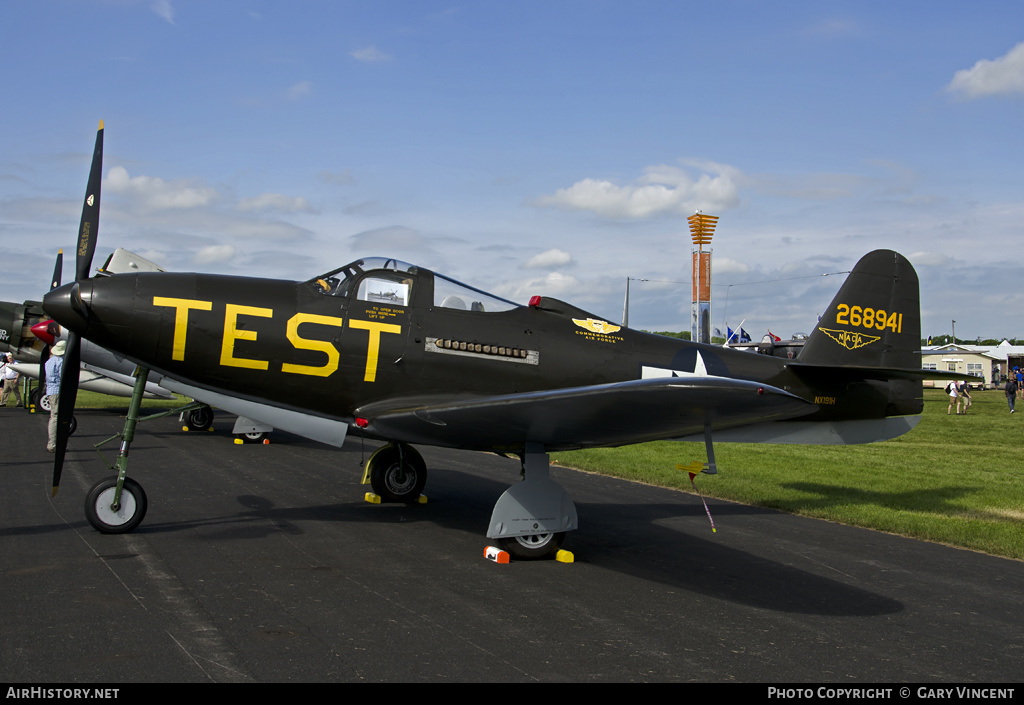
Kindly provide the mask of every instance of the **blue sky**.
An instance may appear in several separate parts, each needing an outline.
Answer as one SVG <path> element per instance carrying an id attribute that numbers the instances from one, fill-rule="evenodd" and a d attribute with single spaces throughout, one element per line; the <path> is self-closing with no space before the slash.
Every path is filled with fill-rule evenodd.
<path id="1" fill-rule="evenodd" d="M 57 248 L 72 249 L 97 122 L 105 121 L 104 183 L 97 265 L 114 246 L 128 247 L 170 269 L 306 279 L 359 257 L 385 255 L 414 262 L 520 302 L 537 293 L 565 299 L 609 320 L 620 321 L 627 276 L 631 282 L 630 325 L 655 330 L 689 329 L 690 237 L 685 217 L 698 210 L 721 217 L 714 240 L 713 315 L 716 328 L 743 323 L 751 334 L 808 332 L 841 283 L 841 274 L 871 249 L 892 248 L 911 258 L 921 278 L 924 335 L 949 333 L 955 318 L 958 338 L 1024 336 L 1024 248 L 1018 236 L 1024 226 L 1024 7 L 1018 2 L 724 2 L 560 0 L 510 2 L 182 0 L 44 0 L 0 3 L 0 86 L 4 100 L 0 138 L 0 235 L 3 241 L 1 299 L 39 298 L 45 288 Z"/>

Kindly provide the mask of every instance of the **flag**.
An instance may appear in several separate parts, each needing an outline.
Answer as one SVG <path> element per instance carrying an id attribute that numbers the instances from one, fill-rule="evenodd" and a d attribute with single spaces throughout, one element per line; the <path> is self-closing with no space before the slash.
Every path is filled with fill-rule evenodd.
<path id="1" fill-rule="evenodd" d="M 781 337 L 778 336 L 774 334 L 769 330 L 768 329 L 768 334 L 771 338 L 773 342 L 777 342 L 776 343 L 781 341 Z"/>
<path id="2" fill-rule="evenodd" d="M 741 326 L 739 334 L 739 338 L 740 342 L 748 343 L 753 341 L 750 336 Z"/>

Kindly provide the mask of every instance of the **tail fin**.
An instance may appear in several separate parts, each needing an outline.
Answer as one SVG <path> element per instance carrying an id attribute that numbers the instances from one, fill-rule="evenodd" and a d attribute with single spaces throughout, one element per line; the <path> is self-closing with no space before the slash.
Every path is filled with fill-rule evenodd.
<path id="1" fill-rule="evenodd" d="M 920 370 L 920 305 L 918 277 L 913 267 L 905 257 L 891 250 L 878 250 L 865 255 L 856 265 L 801 350 L 796 362 L 812 365 L 875 367 L 894 369 Z"/>

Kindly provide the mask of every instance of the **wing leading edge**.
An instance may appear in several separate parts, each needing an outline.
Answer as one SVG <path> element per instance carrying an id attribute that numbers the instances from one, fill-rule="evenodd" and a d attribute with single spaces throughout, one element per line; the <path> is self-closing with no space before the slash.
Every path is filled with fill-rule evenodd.
<path id="1" fill-rule="evenodd" d="M 703 432 L 709 427 L 713 432 L 752 424 L 796 418 L 818 411 L 818 406 L 781 389 L 754 382 L 716 377 L 682 379 L 660 378 L 490 397 L 420 398 L 373 403 L 357 409 L 356 416 L 366 420 L 366 431 L 392 440 L 491 451 L 519 451 L 528 443 L 542 444 L 547 451 L 608 446 L 675 438 Z"/>

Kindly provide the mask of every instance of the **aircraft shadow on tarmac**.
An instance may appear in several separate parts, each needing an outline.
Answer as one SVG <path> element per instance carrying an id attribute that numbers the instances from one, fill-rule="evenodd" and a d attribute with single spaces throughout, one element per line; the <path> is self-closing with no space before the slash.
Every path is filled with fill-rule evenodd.
<path id="1" fill-rule="evenodd" d="M 641 580 L 652 581 L 705 597 L 773 611 L 814 615 L 861 617 L 893 614 L 904 610 L 901 602 L 857 586 L 817 574 L 661 524 L 675 519 L 693 520 L 696 531 L 710 531 L 701 504 L 590 504 L 579 502 L 577 506 L 583 528 L 572 536 L 569 548 L 577 551 L 577 561 Z M 366 525 L 403 524 L 402 531 L 417 532 L 416 523 L 429 522 L 446 530 L 468 533 L 467 544 L 487 542 L 480 532 L 489 512 L 490 501 L 505 489 L 506 483 L 437 467 L 432 474 L 431 500 L 426 506 L 370 505 L 360 501 L 284 508 L 265 497 L 242 495 L 235 498 L 242 510 L 233 515 L 181 522 L 150 523 L 137 531 L 142 534 L 203 528 L 206 541 L 259 540 L 273 533 L 304 534 L 308 522 L 357 523 Z M 715 504 L 714 514 L 723 517 L 773 512 L 754 507 Z M 453 541 L 437 550 L 456 550 L 460 542 Z"/>
<path id="2" fill-rule="evenodd" d="M 869 583 L 869 578 L 842 580 L 819 575 L 766 556 L 779 554 L 767 540 L 762 554 L 730 546 L 722 534 L 711 534 L 703 506 L 695 496 L 666 491 L 666 502 L 588 502 L 582 489 L 576 503 L 582 529 L 571 534 L 567 547 L 576 554 L 576 562 L 692 593 L 698 599 L 723 600 L 756 608 L 798 614 L 863 617 L 895 614 L 905 609 L 899 601 L 856 585 Z M 235 495 L 238 512 L 162 522 L 153 517 L 135 532 L 141 535 L 201 529 L 205 540 L 219 542 L 260 540 L 272 534 L 302 535 L 310 522 L 349 523 L 372 529 L 401 522 L 400 531 L 417 532 L 416 523 L 427 522 L 444 530 L 465 533 L 464 539 L 441 542 L 436 551 L 460 551 L 471 546 L 473 554 L 488 541 L 482 534 L 494 500 L 518 474 L 516 461 L 503 461 L 505 470 L 492 477 L 465 472 L 444 462 L 432 462 L 427 505 L 371 505 L 361 500 L 367 486 L 358 484 L 358 457 L 367 457 L 377 444 L 362 446 L 357 438 L 339 451 L 289 434 L 277 433 L 269 449 L 286 446 L 291 454 L 322 459 L 328 452 L 338 472 L 332 475 L 328 494 L 345 500 L 281 508 L 270 498 L 251 494 Z M 767 509 L 715 501 L 711 509 L 722 531 L 728 532 L 727 517 L 779 514 L 779 538 L 785 538 L 787 515 Z M 599 483 L 629 483 L 559 468 L 552 471 L 582 488 Z M 88 528 L 84 519 L 68 524 L 7 529 L 5 535 Z M 92 443 L 106 435 L 82 433 L 70 455 L 94 454 Z M 223 428 L 217 425 L 217 433 L 188 435 L 225 443 Z M 182 432 L 155 428 L 149 431 L 156 438 Z M 890 502 L 884 493 L 862 498 L 866 502 Z M 151 476 L 154 497 L 171 488 L 160 489 L 155 474 Z M 142 453 L 147 445 L 144 433 L 132 450 Z M 834 501 L 824 488 L 806 488 L 824 495 L 822 502 Z M 268 472 L 277 461 L 266 457 Z M 520 563 L 517 569 L 530 570 L 530 563 Z M 90 462 L 91 470 L 98 478 L 96 463 Z M 793 553 L 779 556 L 783 562 Z"/>

